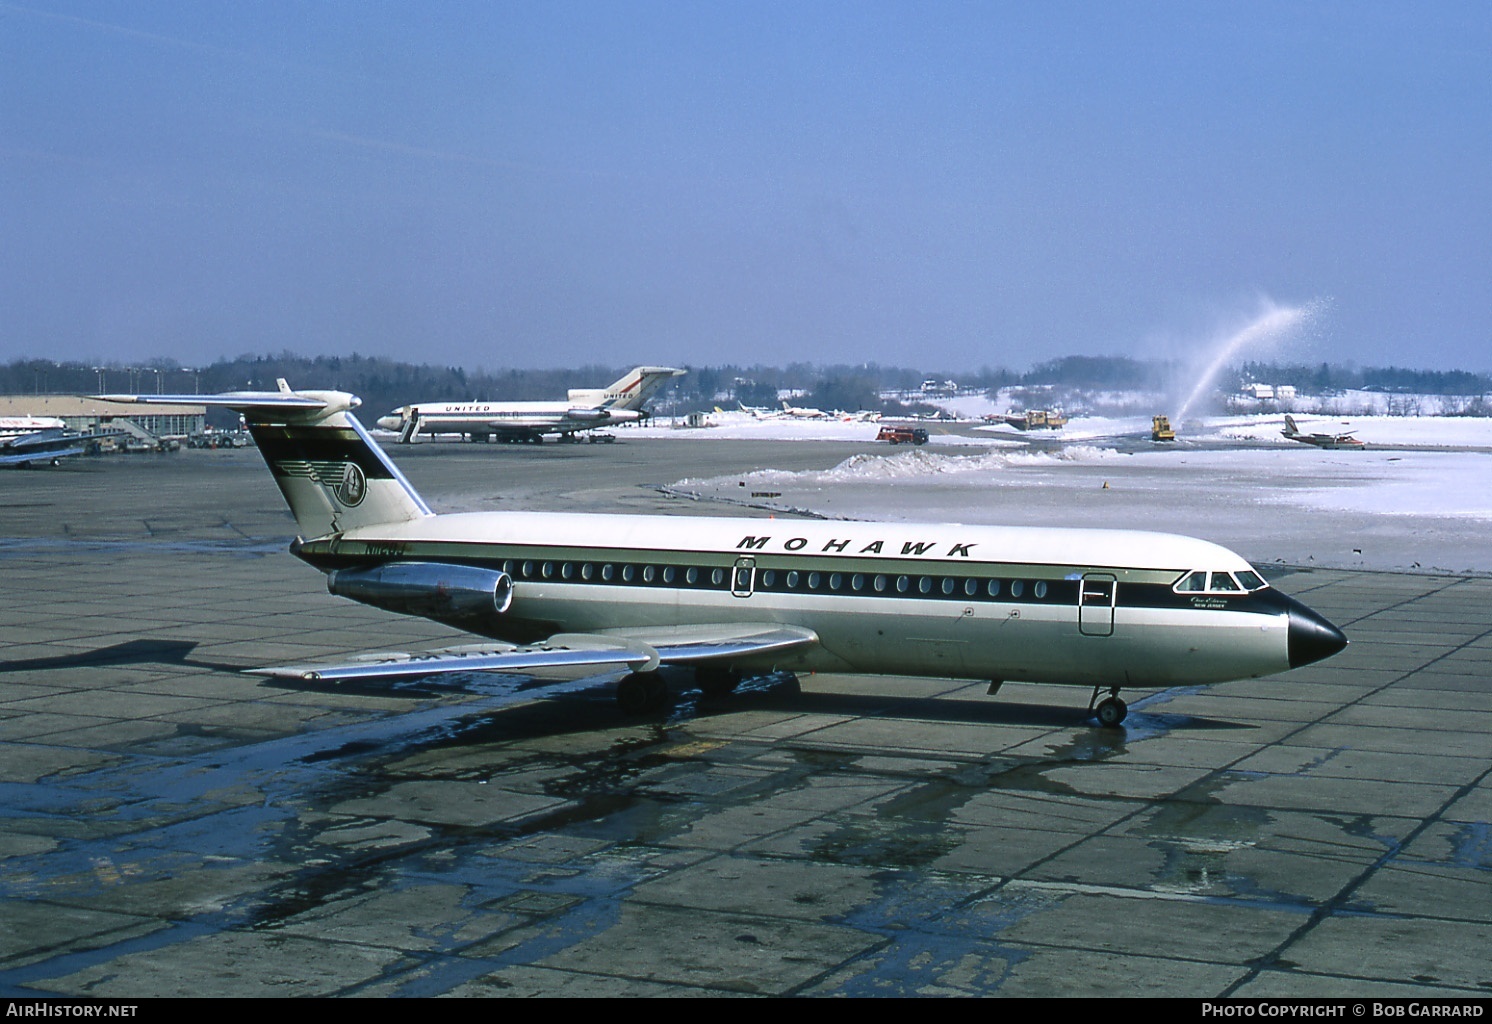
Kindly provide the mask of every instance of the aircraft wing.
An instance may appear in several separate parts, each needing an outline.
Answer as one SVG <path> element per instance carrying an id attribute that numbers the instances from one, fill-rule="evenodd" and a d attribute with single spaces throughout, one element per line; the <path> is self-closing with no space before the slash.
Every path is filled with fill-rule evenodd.
<path id="1" fill-rule="evenodd" d="M 602 631 L 599 636 L 634 641 L 656 650 L 662 664 L 695 664 L 717 659 L 736 658 L 787 651 L 818 644 L 818 635 L 806 628 L 777 623 L 724 623 L 665 627 L 637 627 Z"/>
<path id="2" fill-rule="evenodd" d="M 494 642 L 458 646 L 421 652 L 378 652 L 353 656 L 340 663 L 309 663 L 246 670 L 251 674 L 314 681 L 340 681 L 408 678 L 462 672 L 521 672 L 533 669 L 577 667 L 625 667 L 633 671 L 650 671 L 662 664 L 696 664 L 712 660 L 767 654 L 817 644 L 818 636 L 809 629 L 774 623 L 729 623 L 670 627 L 641 627 L 587 634 L 556 634 L 540 644 L 518 645 Z"/>

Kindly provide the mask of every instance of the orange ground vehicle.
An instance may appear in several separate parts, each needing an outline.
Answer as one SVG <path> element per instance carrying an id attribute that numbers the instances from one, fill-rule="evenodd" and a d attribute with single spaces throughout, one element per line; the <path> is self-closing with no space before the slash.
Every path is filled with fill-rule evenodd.
<path id="1" fill-rule="evenodd" d="M 893 426 L 889 425 L 881 427 L 876 439 L 878 441 L 886 441 L 892 444 L 909 443 L 916 445 L 925 444 L 928 440 L 928 434 L 925 429 L 902 426 Z"/>

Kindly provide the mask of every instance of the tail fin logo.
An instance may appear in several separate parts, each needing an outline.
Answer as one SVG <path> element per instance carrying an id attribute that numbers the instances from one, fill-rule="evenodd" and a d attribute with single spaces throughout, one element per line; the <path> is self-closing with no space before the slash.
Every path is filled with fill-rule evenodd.
<path id="1" fill-rule="evenodd" d="M 361 504 L 367 493 L 367 479 L 362 469 L 356 462 L 296 460 L 281 460 L 275 466 L 284 476 L 307 478 L 327 489 L 343 507 L 352 508 Z"/>
<path id="2" fill-rule="evenodd" d="M 335 494 L 339 502 L 347 507 L 355 507 L 362 502 L 367 492 L 367 485 L 366 478 L 361 468 L 355 463 L 349 462 L 345 466 L 341 480 L 335 490 Z"/>

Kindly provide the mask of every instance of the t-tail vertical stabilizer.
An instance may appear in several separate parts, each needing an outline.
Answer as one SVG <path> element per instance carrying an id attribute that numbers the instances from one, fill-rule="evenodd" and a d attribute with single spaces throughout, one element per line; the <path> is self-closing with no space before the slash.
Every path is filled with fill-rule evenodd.
<path id="1" fill-rule="evenodd" d="M 683 375 L 688 371 L 670 367 L 638 366 L 604 389 L 571 389 L 568 393 L 569 402 L 576 404 L 587 404 L 615 411 L 637 410 L 664 383 L 672 378 Z"/>
<path id="2" fill-rule="evenodd" d="M 434 514 L 351 412 L 361 403 L 355 395 L 334 391 L 294 391 L 281 379 L 278 392 L 236 392 L 213 395 L 99 395 L 108 401 L 148 404 L 217 405 L 240 411 L 296 520 L 301 537 L 312 539 L 361 527 L 409 521 Z"/>

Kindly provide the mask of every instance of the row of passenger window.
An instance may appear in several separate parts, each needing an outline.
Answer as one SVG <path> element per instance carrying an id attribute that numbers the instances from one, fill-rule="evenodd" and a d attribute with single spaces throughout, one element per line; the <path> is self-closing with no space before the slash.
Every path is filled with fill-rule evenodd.
<path id="1" fill-rule="evenodd" d="M 1047 598 L 1050 587 L 1048 581 L 1003 580 L 990 578 L 912 575 L 870 574 L 768 569 L 757 573 L 756 589 L 769 592 L 822 591 L 842 593 L 897 596 L 943 597 L 958 599 L 991 599 L 1006 596 L 1012 599 L 1020 599 L 1028 594 L 1039 601 Z"/>
<path id="2" fill-rule="evenodd" d="M 971 600 L 1009 599 L 1042 600 L 1059 596 L 1053 589 L 1072 586 L 1056 581 L 1005 580 L 980 577 L 847 573 L 840 572 L 683 566 L 643 564 L 524 560 L 509 560 L 505 560 L 501 568 L 516 580 L 542 580 L 664 586 L 778 593 L 815 592 L 871 596 L 911 596 Z"/>
<path id="3" fill-rule="evenodd" d="M 528 560 L 510 560 L 503 561 L 502 569 L 516 580 L 550 580 L 631 584 L 636 583 L 672 586 L 680 585 L 707 589 L 725 587 L 729 572 L 722 568 L 707 569 L 693 566 L 683 567 L 669 565 L 559 562 Z"/>

